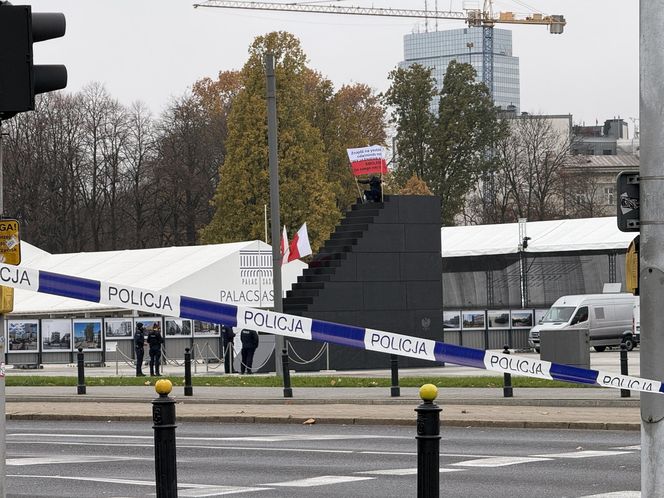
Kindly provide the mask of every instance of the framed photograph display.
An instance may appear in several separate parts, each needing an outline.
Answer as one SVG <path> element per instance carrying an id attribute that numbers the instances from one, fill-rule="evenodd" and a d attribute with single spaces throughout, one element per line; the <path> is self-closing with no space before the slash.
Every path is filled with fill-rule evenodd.
<path id="1" fill-rule="evenodd" d="M 191 321 L 186 319 L 172 318 L 164 318 L 164 326 L 165 336 L 174 337 L 192 337 L 192 326 Z"/>
<path id="2" fill-rule="evenodd" d="M 102 351 L 102 319 L 73 319 L 74 350 L 81 348 L 85 351 Z"/>
<path id="3" fill-rule="evenodd" d="M 487 313 L 487 324 L 489 329 L 510 329 L 510 314 L 509 310 L 488 310 Z"/>
<path id="4" fill-rule="evenodd" d="M 535 325 L 539 324 L 548 311 L 548 309 L 536 309 L 534 312 L 535 319 L 534 322 Z"/>
<path id="5" fill-rule="evenodd" d="M 485 329 L 485 315 L 484 311 L 463 311 L 462 314 L 463 325 L 463 329 Z"/>
<path id="6" fill-rule="evenodd" d="M 208 337 L 219 336 L 219 328 L 217 324 L 210 323 L 197 320 L 193 320 L 193 331 L 195 337 Z"/>
<path id="7" fill-rule="evenodd" d="M 72 323 L 70 319 L 42 319 L 41 324 L 41 340 L 43 352 L 56 351 L 72 351 Z"/>
<path id="8" fill-rule="evenodd" d="M 511 315 L 512 328 L 531 328 L 533 325 L 533 315 L 532 310 L 512 310 Z"/>
<path id="9" fill-rule="evenodd" d="M 443 329 L 448 330 L 460 330 L 461 326 L 460 319 L 461 321 L 461 315 L 460 311 L 443 311 Z"/>
<path id="10" fill-rule="evenodd" d="M 39 336 L 39 320 L 7 320 L 7 352 L 37 352 L 39 344 L 38 336 Z"/>
<path id="11" fill-rule="evenodd" d="M 109 318 L 104 320 L 104 327 L 105 339 L 110 340 L 118 340 L 133 339 L 133 322 L 131 318 Z"/>
<path id="12" fill-rule="evenodd" d="M 137 323 L 142 323 L 143 325 L 145 335 L 147 338 L 147 334 L 153 330 L 157 330 L 162 331 L 161 317 L 142 317 L 134 319 L 134 330 Z"/>

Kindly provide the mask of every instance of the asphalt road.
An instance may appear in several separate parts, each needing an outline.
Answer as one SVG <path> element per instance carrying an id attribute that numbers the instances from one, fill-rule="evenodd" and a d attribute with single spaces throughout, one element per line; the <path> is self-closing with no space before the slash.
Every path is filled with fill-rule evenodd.
<path id="1" fill-rule="evenodd" d="M 274 497 L 415 497 L 417 459 L 414 429 L 409 427 L 230 424 L 181 423 L 177 430 L 179 497 L 241 496 Z M 509 498 L 610 496 L 628 498 L 640 496 L 640 448 L 638 432 L 603 431 L 485 429 L 442 428 L 440 461 L 441 496 Z M 123 497 L 154 496 L 154 467 L 153 432 L 150 423 L 7 421 L 7 496 L 54 497 Z"/>

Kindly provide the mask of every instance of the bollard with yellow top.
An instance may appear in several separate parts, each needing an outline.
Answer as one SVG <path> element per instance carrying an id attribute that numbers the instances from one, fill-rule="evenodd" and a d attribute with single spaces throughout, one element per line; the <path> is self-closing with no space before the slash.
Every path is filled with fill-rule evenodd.
<path id="1" fill-rule="evenodd" d="M 434 403 L 438 393 L 437 387 L 432 384 L 425 384 L 419 389 L 419 394 L 423 402 L 415 410 L 417 414 L 417 451 L 418 459 L 417 482 L 417 498 L 439 498 L 439 457 L 440 435 L 440 413 L 442 409 Z"/>
<path id="2" fill-rule="evenodd" d="M 175 400 L 169 396 L 172 390 L 172 382 L 167 379 L 160 379 L 155 384 L 155 390 L 160 396 L 153 400 L 153 419 L 155 460 L 156 494 L 157 498 L 177 498 L 176 441 L 175 434 Z"/>

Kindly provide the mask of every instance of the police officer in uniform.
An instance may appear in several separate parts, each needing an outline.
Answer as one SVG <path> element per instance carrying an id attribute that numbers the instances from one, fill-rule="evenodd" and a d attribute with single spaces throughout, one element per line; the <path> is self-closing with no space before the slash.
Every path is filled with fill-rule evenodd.
<path id="1" fill-rule="evenodd" d="M 145 376 L 145 375 L 142 371 L 142 365 L 144 357 L 144 353 L 145 335 L 144 330 L 143 323 L 139 322 L 136 326 L 135 333 L 133 338 L 135 350 L 136 358 L 136 377 Z"/>
<path id="2" fill-rule="evenodd" d="M 164 342 L 164 340 L 161 334 L 158 324 L 155 324 L 147 336 L 147 341 L 149 345 L 149 352 L 150 360 L 149 364 L 150 368 L 150 376 L 161 376 L 160 371 L 161 347 Z"/>
<path id="3" fill-rule="evenodd" d="M 235 334 L 230 326 L 225 325 L 221 325 L 221 330 L 223 353 L 225 368 L 226 373 L 233 373 L 234 347 L 234 342 Z"/>
<path id="4" fill-rule="evenodd" d="M 258 334 L 255 330 L 243 329 L 240 334 L 242 346 L 241 353 L 241 374 L 247 373 L 248 374 L 252 374 L 253 359 L 255 351 L 259 344 L 259 338 Z"/>

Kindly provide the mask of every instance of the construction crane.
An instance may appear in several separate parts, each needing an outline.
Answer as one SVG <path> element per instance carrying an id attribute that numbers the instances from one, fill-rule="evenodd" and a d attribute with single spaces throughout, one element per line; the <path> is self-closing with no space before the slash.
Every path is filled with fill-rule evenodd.
<path id="1" fill-rule="evenodd" d="M 482 57 L 483 81 L 493 97 L 493 79 L 494 55 L 493 46 L 493 27 L 497 24 L 514 24 L 547 25 L 551 34 L 562 34 L 566 23 L 563 15 L 546 15 L 535 13 L 523 16 L 510 12 L 500 12 L 494 15 L 492 0 L 484 0 L 483 8 L 476 7 L 468 8 L 464 7 L 463 11 L 439 11 L 404 9 L 361 7 L 350 7 L 288 3 L 244 1 L 207 0 L 203 3 L 194 4 L 195 8 L 199 7 L 294 12 L 348 15 L 415 18 L 457 20 L 462 20 L 472 27 L 483 27 L 483 46 Z"/>

